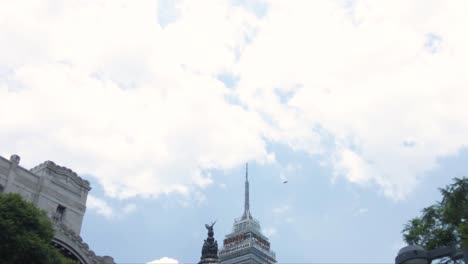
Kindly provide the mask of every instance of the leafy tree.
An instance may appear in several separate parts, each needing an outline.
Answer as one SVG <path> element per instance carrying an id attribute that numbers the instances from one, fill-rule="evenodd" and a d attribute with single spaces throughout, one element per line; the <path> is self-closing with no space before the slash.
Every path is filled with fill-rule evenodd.
<path id="1" fill-rule="evenodd" d="M 453 183 L 445 187 L 439 189 L 442 195 L 442 201 L 423 209 L 421 216 L 411 219 L 405 226 L 403 230 L 403 236 L 405 241 L 409 244 L 416 244 L 421 246 L 428 250 L 431 250 L 440 247 L 445 246 L 451 242 L 455 242 L 460 247 L 468 247 L 468 178 L 465 177 L 461 179 L 455 178 Z"/>
<path id="2" fill-rule="evenodd" d="M 16 263 L 59 264 L 66 264 L 73 263 L 58 252 L 51 244 L 53 238 L 54 232 L 52 225 L 45 212 L 37 208 L 17 194 L 0 194 L 0 263 L 7 263 L 12 264 Z"/>

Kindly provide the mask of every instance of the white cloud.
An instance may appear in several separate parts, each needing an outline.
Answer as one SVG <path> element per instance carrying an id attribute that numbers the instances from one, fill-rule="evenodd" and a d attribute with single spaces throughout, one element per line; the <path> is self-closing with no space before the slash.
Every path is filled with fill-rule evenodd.
<path id="1" fill-rule="evenodd" d="M 263 233 L 266 235 L 264 236 L 271 237 L 277 234 L 277 229 L 273 227 L 268 227 L 270 228 L 265 228 L 263 231 Z"/>
<path id="2" fill-rule="evenodd" d="M 288 224 L 294 223 L 295 220 L 291 211 L 291 206 L 289 205 L 280 205 L 282 206 L 275 207 L 272 211 L 274 216 L 273 219 L 274 226 L 271 227 L 273 234 L 276 233 L 276 226 L 280 225 L 283 223 L 290 223 Z"/>
<path id="3" fill-rule="evenodd" d="M 468 146 L 468 112 L 463 110 L 468 97 L 468 74 L 468 35 L 464 33 L 463 25 L 468 23 L 468 3 L 463 1 L 411 1 L 392 1 L 378 2 L 358 0 L 351 11 L 342 8 L 339 1 L 296 1 L 292 4 L 272 0 L 270 11 L 252 45 L 247 47 L 236 69 L 240 78 L 238 90 L 244 102 L 267 117 L 276 128 L 269 137 L 314 154 L 320 153 L 325 157 L 336 157 L 329 161 L 338 174 L 355 183 L 377 184 L 386 196 L 396 199 L 404 199 L 416 185 L 420 177 L 436 166 L 438 157 L 456 154 L 462 148 Z M 274 89 L 292 93 L 285 102 Z M 432 40 L 428 51 L 428 35 L 437 36 L 436 43 Z M 414 139 L 412 147 L 404 146 L 408 138 Z"/>
<path id="4" fill-rule="evenodd" d="M 156 21 L 157 7 L 154 1 L 122 1 L 58 4 L 54 2 L 34 3 L 17 1 L 2 6 L 0 13 L 0 98 L 0 140 L 3 152 L 21 154 L 26 165 L 32 166 L 44 159 L 51 159 L 80 173 L 94 175 L 103 186 L 107 196 L 122 198 L 137 196 L 156 197 L 161 194 L 176 193 L 184 197 L 213 183 L 205 171 L 212 168 L 229 169 L 250 160 L 261 162 L 272 162 L 263 137 L 264 123 L 257 114 L 224 101 L 229 91 L 213 75 L 234 63 L 234 51 L 246 44 L 243 36 L 251 34 L 255 16 L 221 1 L 208 1 L 209 10 L 197 2 L 180 1 L 180 17 L 162 30 Z M 21 13 L 24 18 L 18 19 L 17 13 Z M 222 15 L 229 10 L 229 16 Z"/>
<path id="5" fill-rule="evenodd" d="M 345 175 L 350 182 L 359 183 L 364 183 L 368 182 L 371 178 L 372 173 L 370 172 L 367 164 L 360 155 L 353 151 L 348 149 L 343 149 L 338 152 L 338 158 L 334 161 L 335 167 L 335 172 L 339 174 Z"/>
<path id="6" fill-rule="evenodd" d="M 58 3 L 54 1 L 11 1 L 0 4 L 0 141 L 3 156 L 18 152 L 26 165 L 32 166 L 49 158 L 82 174 L 95 175 L 108 196 L 124 199 L 135 196 L 150 197 L 172 193 L 187 197 L 214 182 L 204 171 L 214 168 L 229 169 L 250 160 L 274 162 L 274 153 L 267 152 L 266 141 L 272 141 L 327 158 L 337 175 L 357 184 L 376 184 L 385 195 L 394 199 L 404 199 L 411 191 L 425 172 L 437 166 L 437 158 L 454 154 L 468 144 L 468 113 L 465 106 L 468 99 L 468 36 L 464 28 L 468 21 L 468 2 L 462 0 L 440 1 L 375 1 L 358 0 L 346 8 L 341 1 L 267 1 L 266 16 L 257 16 L 247 8 L 231 5 L 229 0 L 177 1 L 176 16 L 163 28 L 157 23 L 158 1 L 105 1 Z M 223 71 L 239 77 L 236 89 L 228 89 L 215 77 Z M 238 104 L 231 104 L 227 98 L 235 98 Z"/>
<path id="7" fill-rule="evenodd" d="M 149 264 L 178 264 L 179 262 L 178 260 L 171 258 L 167 257 L 163 257 L 163 258 L 155 260 L 148 262 L 146 263 Z"/>
<path id="8" fill-rule="evenodd" d="M 364 214 L 368 212 L 369 210 L 366 208 L 361 208 L 357 210 L 356 214 Z"/>
<path id="9" fill-rule="evenodd" d="M 108 218 L 112 217 L 113 213 L 113 209 L 109 206 L 107 202 L 90 194 L 89 194 L 87 198 L 87 202 L 86 204 L 88 209 L 94 210 L 97 213 L 107 218 Z"/>
<path id="10" fill-rule="evenodd" d="M 127 204 L 123 207 L 122 212 L 125 214 L 129 214 L 137 210 L 137 208 L 138 208 L 136 204 L 130 203 L 128 204 Z"/>
<path id="11" fill-rule="evenodd" d="M 288 205 L 282 205 L 284 206 L 280 206 L 273 209 L 273 213 L 276 214 L 283 214 L 289 211 L 290 210 L 290 206 Z"/>
<path id="12" fill-rule="evenodd" d="M 130 214 L 134 212 L 138 209 L 137 205 L 133 203 L 128 203 L 119 209 L 115 209 L 111 206 L 110 206 L 108 202 L 100 198 L 96 197 L 91 194 L 89 194 L 87 198 L 87 208 L 91 210 L 93 210 L 98 214 L 103 216 L 109 219 L 112 218 L 120 218 L 126 215 Z"/>
<path id="13" fill-rule="evenodd" d="M 299 164 L 288 163 L 285 167 L 281 169 L 280 176 L 280 180 L 283 181 L 283 182 L 288 180 L 289 176 L 297 171 L 301 168 L 301 165 Z"/>

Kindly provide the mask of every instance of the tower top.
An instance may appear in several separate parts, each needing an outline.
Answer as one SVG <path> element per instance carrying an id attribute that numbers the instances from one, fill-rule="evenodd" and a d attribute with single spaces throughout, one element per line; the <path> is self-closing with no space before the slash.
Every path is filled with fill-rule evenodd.
<path id="1" fill-rule="evenodd" d="M 248 163 L 246 163 L 246 181 L 248 181 Z"/>
<path id="2" fill-rule="evenodd" d="M 221 263 L 259 263 L 272 264 L 277 263 L 275 252 L 270 249 L 270 243 L 268 238 L 262 234 L 259 221 L 254 218 L 253 217 L 250 212 L 249 189 L 248 168 L 248 164 L 246 164 L 245 171 L 245 196 L 244 211 L 242 217 L 234 220 L 233 229 L 231 233 L 225 236 L 222 249 L 219 253 L 219 258 Z"/>
<path id="3" fill-rule="evenodd" d="M 249 218 L 248 219 L 252 218 L 251 214 L 250 213 L 250 207 L 249 194 L 249 190 L 248 171 L 248 163 L 246 163 L 246 171 L 245 178 L 246 176 L 245 183 L 245 195 L 244 200 L 245 198 L 244 205 L 244 212 L 242 218 L 243 219 Z"/>

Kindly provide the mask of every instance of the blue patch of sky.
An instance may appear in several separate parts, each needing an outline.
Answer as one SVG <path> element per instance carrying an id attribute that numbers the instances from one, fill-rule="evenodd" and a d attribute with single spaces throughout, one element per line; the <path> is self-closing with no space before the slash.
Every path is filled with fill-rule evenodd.
<path id="1" fill-rule="evenodd" d="M 252 30 L 251 32 L 247 33 L 244 34 L 244 40 L 246 44 L 248 44 L 252 43 L 255 37 L 258 33 L 258 29 L 254 29 L 256 30 Z"/>
<path id="2" fill-rule="evenodd" d="M 313 125 L 313 131 L 319 135 L 321 144 L 323 147 L 323 152 L 328 154 L 329 156 L 335 148 L 336 146 L 336 142 L 335 138 L 331 132 L 327 130 L 321 125 L 317 123 Z"/>
<path id="3" fill-rule="evenodd" d="M 270 125 L 271 126 L 276 127 L 277 125 L 273 117 L 268 114 L 263 112 L 259 112 L 258 114 L 259 114 L 263 121 Z"/>
<path id="4" fill-rule="evenodd" d="M 269 6 L 267 2 L 262 0 L 231 0 L 231 4 L 235 6 L 240 6 L 244 8 L 248 11 L 254 13 L 258 18 L 262 18 L 266 16 L 268 12 L 269 8 Z"/>
<path id="5" fill-rule="evenodd" d="M 340 143 L 344 144 L 344 148 L 345 147 L 354 152 L 358 154 L 362 154 L 362 150 L 361 139 L 352 134 L 348 134 Z"/>
<path id="6" fill-rule="evenodd" d="M 239 61 L 242 55 L 243 50 L 247 45 L 251 44 L 257 35 L 258 34 L 258 30 L 251 30 L 253 31 L 244 33 L 244 41 L 245 46 L 238 46 L 233 49 L 236 63 L 237 62 Z"/>
<path id="7" fill-rule="evenodd" d="M 182 208 L 173 197 L 163 195 L 156 199 L 149 199 L 135 198 L 123 201 L 106 198 L 101 186 L 90 177 L 85 178 L 90 179 L 93 188 L 91 194 L 106 201 L 114 210 L 115 215 L 108 219 L 98 214 L 93 210 L 87 210 L 82 232 L 82 237 L 98 255 L 111 255 L 119 263 L 143 263 L 166 256 L 171 256 L 180 259 L 186 257 L 180 252 L 189 252 L 187 259 L 196 260 L 195 256 L 199 250 L 194 247 L 200 239 L 191 235 L 191 231 L 203 231 L 203 226 L 195 220 L 187 219 L 187 215 L 195 219 L 202 219 L 197 214 L 196 207 Z M 125 216 L 119 215 L 119 209 L 129 202 L 137 204 L 137 210 Z M 193 247 L 187 250 L 188 240 Z M 184 234 L 179 234 L 182 229 Z"/>
<path id="8" fill-rule="evenodd" d="M 356 4 L 356 0 L 344 0 L 342 5 L 343 5 L 344 8 L 349 10 L 353 10 L 354 9 Z"/>
<path id="9" fill-rule="evenodd" d="M 425 41 L 424 46 L 426 50 L 430 53 L 436 53 L 440 51 L 442 47 L 442 42 L 443 40 L 441 36 L 437 34 L 430 32 L 432 33 L 427 33 L 425 37 Z"/>
<path id="10" fill-rule="evenodd" d="M 228 88 L 232 89 L 236 87 L 240 79 L 239 76 L 233 74 L 228 72 L 221 72 L 215 77 L 220 81 Z"/>
<path id="11" fill-rule="evenodd" d="M 240 100 L 237 94 L 231 93 L 229 93 L 224 96 L 225 103 L 226 101 L 228 104 L 240 106 L 245 108 L 241 101 Z"/>
<path id="12" fill-rule="evenodd" d="M 354 194 L 348 189 L 353 189 L 344 181 L 340 181 L 336 184 L 332 184 L 329 177 L 331 169 L 320 165 L 319 157 L 311 157 L 305 153 L 292 151 L 287 146 L 276 144 L 270 144 L 270 149 L 274 150 L 279 164 L 283 167 L 289 164 L 300 164 L 300 168 L 288 174 L 288 183 L 283 185 L 279 179 L 279 173 L 281 169 L 275 166 L 252 166 L 256 171 L 251 178 L 253 191 L 251 196 L 253 200 L 252 210 L 255 216 L 260 219 L 264 227 L 274 225 L 278 231 L 277 235 L 271 237 L 272 247 L 277 253 L 279 262 L 300 263 L 345 261 L 352 257 L 354 251 L 350 250 L 345 254 L 339 253 L 343 256 L 336 256 L 334 250 L 339 249 L 341 253 L 360 233 L 359 228 L 364 229 L 363 224 L 357 225 L 363 219 L 352 219 L 356 204 Z M 287 214 L 294 219 L 292 224 L 280 222 L 286 216 L 276 216 L 271 213 L 271 209 L 284 204 L 290 205 L 291 211 Z M 356 261 L 368 261 L 369 257 L 358 259 L 354 256 Z M 296 247 L 287 246 L 297 241 Z M 315 252 L 309 252 L 309 248 L 316 248 Z M 343 219 L 347 219 L 344 224 Z"/>
<path id="13" fill-rule="evenodd" d="M 224 97 L 225 102 L 229 103 L 228 104 L 240 106 L 244 108 L 244 110 L 247 110 L 246 106 L 242 103 L 238 95 L 235 91 L 235 89 L 240 79 L 240 77 L 231 73 L 227 72 L 220 72 L 216 77 L 216 79 L 223 83 L 226 88 L 230 89 L 230 92 L 226 93 Z"/>
<path id="14" fill-rule="evenodd" d="M 354 16 L 355 8 L 356 4 L 356 0 L 346 0 L 342 1 L 342 6 L 345 10 L 348 15 L 352 17 Z"/>
<path id="15" fill-rule="evenodd" d="M 239 61 L 242 55 L 243 49 L 248 45 L 253 42 L 258 33 L 258 30 L 253 30 L 249 32 L 245 32 L 243 35 L 243 39 L 244 41 L 243 45 L 240 45 L 232 47 L 232 52 L 234 53 L 234 57 L 236 62 L 240 62 Z"/>
<path id="16" fill-rule="evenodd" d="M 240 61 L 243 51 L 243 48 L 239 46 L 238 46 L 234 48 L 233 47 L 234 59 L 236 63 Z"/>
<path id="17" fill-rule="evenodd" d="M 274 227 L 278 232 L 270 238 L 272 249 L 276 251 L 278 263 L 391 263 L 399 250 L 394 245 L 402 241 L 401 229 L 408 220 L 419 215 L 421 209 L 432 204 L 441 197 L 437 189 L 451 183 L 451 178 L 464 176 L 468 170 L 468 148 L 454 156 L 439 160 L 440 167 L 421 179 L 420 184 L 405 201 L 395 202 L 383 196 L 374 188 L 364 187 L 352 184 L 342 178 L 336 182 L 331 182 L 332 168 L 320 165 L 320 157 L 312 157 L 303 152 L 294 151 L 286 145 L 267 142 L 267 150 L 275 153 L 277 162 L 272 164 L 249 163 L 251 210 L 253 216 L 259 220 L 263 229 Z M 166 256 L 176 258 L 183 263 L 194 263 L 199 260 L 201 248 L 206 235 L 204 224 L 216 220 L 215 237 L 221 247 L 224 235 L 231 232 L 234 218 L 241 217 L 243 206 L 245 167 L 242 165 L 236 168 L 225 170 L 210 170 L 215 183 L 203 190 L 207 200 L 202 204 L 184 208 L 176 205 L 163 206 L 172 200 L 170 196 L 163 196 L 158 199 L 142 199 L 134 200 L 141 209 L 118 221 L 110 221 L 87 210 L 82 233 L 85 240 L 97 254 L 110 254 L 120 263 L 141 263 Z M 286 205 L 291 207 L 286 216 L 294 219 L 292 223 L 285 222 L 285 216 L 273 214 L 273 209 Z M 288 172 L 288 184 L 283 184 L 280 178 L 280 172 L 289 164 L 298 165 L 298 169 Z M 94 187 L 91 193 L 99 198 L 103 191 L 92 181 Z M 355 214 L 362 208 L 368 209 L 367 213 Z M 218 183 L 223 183 L 226 187 L 219 187 Z"/>
<path id="18" fill-rule="evenodd" d="M 431 204 L 440 197 L 437 188 L 445 185 L 451 177 L 460 176 L 468 170 L 468 165 L 462 161 L 468 157 L 468 149 L 458 156 L 448 158 L 442 162 L 441 170 L 430 173 L 417 189 L 410 195 L 407 201 L 396 203 L 378 194 L 375 189 L 362 187 L 350 184 L 344 179 L 331 185 L 330 177 L 332 169 L 318 166 L 319 161 L 314 158 L 306 157 L 300 153 L 293 153 L 283 146 L 276 146 L 276 157 L 282 163 L 297 162 L 302 165 L 302 169 L 289 178 L 288 188 L 281 191 L 277 189 L 272 191 L 279 200 L 287 199 L 283 194 L 288 192 L 295 197 L 293 207 L 302 211 L 294 225 L 286 225 L 283 232 L 279 230 L 280 239 L 273 238 L 273 246 L 278 252 L 278 256 L 285 261 L 292 262 L 333 262 L 338 263 L 363 262 L 390 263 L 397 252 L 392 248 L 392 244 L 401 240 L 401 229 L 406 221 L 417 215 L 422 208 Z M 360 208 L 368 208 L 368 213 L 361 215 L 356 215 L 354 211 Z M 297 247 L 292 248 L 287 246 L 293 241 L 299 242 Z M 367 252 L 365 256 L 354 252 Z M 310 248 L 317 249 L 309 253 Z M 336 254 L 337 249 L 341 254 Z M 448 171 L 457 171 L 452 173 Z"/>
<path id="19" fill-rule="evenodd" d="M 179 16 L 179 11 L 177 8 L 176 3 L 177 5 L 177 0 L 158 0 L 158 9 L 157 16 L 158 22 L 162 28 L 163 28 L 177 20 Z"/>
<path id="20" fill-rule="evenodd" d="M 303 88 L 303 84 L 301 83 L 296 83 L 289 89 L 281 89 L 281 87 L 274 87 L 273 91 L 274 91 L 275 94 L 279 99 L 282 104 L 287 104 L 291 98 L 293 98 L 297 91 Z"/>
<path id="21" fill-rule="evenodd" d="M 293 97 L 296 92 L 293 88 L 293 90 L 284 90 L 279 88 L 275 88 L 274 91 L 277 96 L 282 104 L 287 104 L 292 97 Z"/>

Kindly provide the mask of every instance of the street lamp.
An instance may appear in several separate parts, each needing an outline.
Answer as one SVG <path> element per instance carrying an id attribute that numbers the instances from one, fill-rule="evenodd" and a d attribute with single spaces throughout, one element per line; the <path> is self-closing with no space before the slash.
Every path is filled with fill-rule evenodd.
<path id="1" fill-rule="evenodd" d="M 457 260 L 464 259 L 465 264 L 468 264 L 468 249 L 464 249 L 464 252 L 458 251 L 455 244 L 450 244 L 450 245 L 443 247 L 427 251 L 420 246 L 416 245 L 410 245 L 403 248 L 399 251 L 397 256 L 395 260 L 395 264 L 430 264 L 433 260 L 445 257 L 449 257 L 453 260 Z"/>

